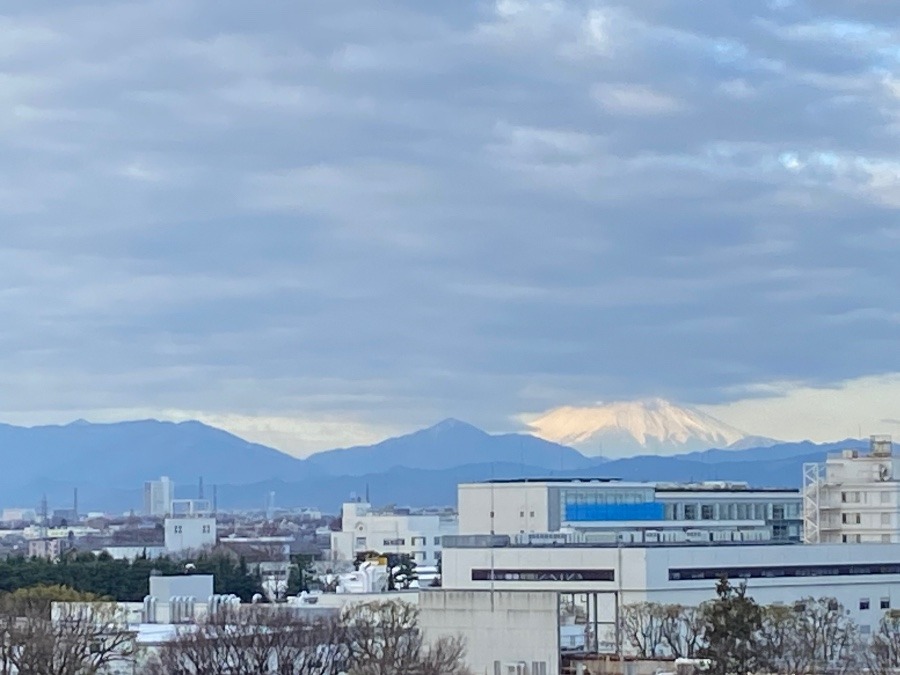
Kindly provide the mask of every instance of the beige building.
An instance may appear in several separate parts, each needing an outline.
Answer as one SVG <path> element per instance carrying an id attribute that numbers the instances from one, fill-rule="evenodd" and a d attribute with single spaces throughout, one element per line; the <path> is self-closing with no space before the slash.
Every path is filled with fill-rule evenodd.
<path id="1" fill-rule="evenodd" d="M 900 543 L 900 457 L 894 456 L 891 436 L 872 436 L 868 452 L 850 449 L 828 456 L 824 464 L 812 463 L 804 465 L 804 540 L 808 543 Z"/>

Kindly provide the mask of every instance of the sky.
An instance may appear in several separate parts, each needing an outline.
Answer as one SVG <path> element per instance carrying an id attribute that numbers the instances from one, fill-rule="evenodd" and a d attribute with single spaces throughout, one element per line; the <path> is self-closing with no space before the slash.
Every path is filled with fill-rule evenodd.
<path id="1" fill-rule="evenodd" d="M 456 416 L 495 432 L 519 428 L 521 416 L 559 406 L 657 396 L 700 408 L 756 435 L 824 440 L 900 430 L 900 223 L 900 16 L 891 3 L 781 0 L 714 3 L 679 0 L 530 0 L 279 2 L 220 0 L 32 0 L 0 7 L 0 419 L 19 425 L 132 418 L 203 419 L 295 453 L 371 441 Z"/>

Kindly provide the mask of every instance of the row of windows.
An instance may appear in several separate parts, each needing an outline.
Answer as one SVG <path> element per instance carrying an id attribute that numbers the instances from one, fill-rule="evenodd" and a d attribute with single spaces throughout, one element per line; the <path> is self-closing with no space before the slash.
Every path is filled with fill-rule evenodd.
<path id="1" fill-rule="evenodd" d="M 890 609 L 891 605 L 890 598 L 888 597 L 881 597 L 879 604 L 881 610 L 885 610 Z M 869 598 L 862 598 L 859 602 L 859 610 L 866 610 L 870 609 L 870 602 Z"/>
<path id="2" fill-rule="evenodd" d="M 870 495 L 865 492 L 855 491 L 843 491 L 841 494 L 841 502 L 844 503 L 856 504 L 861 503 L 868 503 Z M 891 502 L 892 493 L 888 491 L 880 491 L 879 503 L 886 504 Z M 872 499 L 874 502 L 874 495 Z"/>
<path id="3" fill-rule="evenodd" d="M 635 490 L 602 488 L 604 489 L 561 489 L 561 502 L 562 512 L 568 506 L 574 505 L 597 504 L 636 504 L 653 500 L 653 489 Z"/>
<path id="4" fill-rule="evenodd" d="M 814 565 L 703 568 L 669 568 L 669 581 L 718 579 L 724 576 L 731 579 L 798 577 L 841 576 L 860 575 L 900 575 L 900 564 L 895 563 L 879 564 L 866 564 Z"/>
<path id="5" fill-rule="evenodd" d="M 406 546 L 406 539 L 402 537 L 397 538 L 384 538 L 381 545 L 391 547 Z M 414 546 L 420 545 L 425 546 L 427 537 L 417 537 L 411 537 L 411 545 Z M 363 548 L 367 546 L 367 537 L 356 537 L 355 542 L 355 548 Z M 434 537 L 433 542 L 435 546 L 441 546 L 441 537 Z"/>
<path id="6" fill-rule="evenodd" d="M 666 520 L 775 520 L 796 519 L 800 517 L 800 508 L 798 504 L 792 502 L 782 503 L 755 503 L 733 502 L 699 503 L 695 502 L 674 502 L 666 504 Z"/>
<path id="7" fill-rule="evenodd" d="M 482 569 L 471 569 L 471 577 L 472 581 L 529 581 L 552 582 L 592 581 L 615 581 L 615 573 L 613 569 Z"/>
<path id="8" fill-rule="evenodd" d="M 174 534 L 183 534 L 183 525 L 174 525 Z M 202 534 L 211 534 L 211 525 L 202 525 Z"/>
<path id="9" fill-rule="evenodd" d="M 841 524 L 862 524 L 862 515 L 859 513 L 841 513 Z M 884 526 L 890 526 L 892 519 L 892 513 L 884 513 L 877 514 L 871 514 L 873 517 L 878 514 L 879 518 L 880 524 Z"/>

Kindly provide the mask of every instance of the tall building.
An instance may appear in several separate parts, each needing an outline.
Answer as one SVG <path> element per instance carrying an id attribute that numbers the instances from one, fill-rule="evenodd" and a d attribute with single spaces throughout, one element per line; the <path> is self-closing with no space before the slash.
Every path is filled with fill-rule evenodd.
<path id="1" fill-rule="evenodd" d="M 169 516 L 172 512 L 172 503 L 174 499 L 174 484 L 169 477 L 163 476 L 158 480 L 146 481 L 144 488 L 144 513 L 149 516 L 162 517 Z"/>
<path id="2" fill-rule="evenodd" d="M 900 457 L 894 456 L 891 436 L 871 436 L 868 454 L 852 448 L 827 456 L 825 463 L 811 463 L 804 465 L 804 540 L 808 543 L 900 543 Z"/>

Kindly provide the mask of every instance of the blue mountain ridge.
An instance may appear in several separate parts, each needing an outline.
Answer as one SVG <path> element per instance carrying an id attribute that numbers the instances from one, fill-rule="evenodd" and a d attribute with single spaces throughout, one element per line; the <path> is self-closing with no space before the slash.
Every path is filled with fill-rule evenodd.
<path id="1" fill-rule="evenodd" d="M 576 450 L 524 434 L 491 435 L 459 420 L 446 420 L 434 426 L 370 446 L 346 448 L 317 453 L 303 460 L 198 422 L 138 421 L 95 425 L 82 421 L 67 425 L 26 428 L 0 424 L 0 461 L 6 469 L 0 473 L 0 506 L 35 506 L 46 493 L 52 508 L 70 505 L 73 488 L 78 487 L 82 510 L 140 510 L 143 481 L 165 475 L 174 478 L 177 497 L 196 497 L 198 480 L 202 476 L 207 487 L 216 484 L 221 508 L 262 508 L 269 492 L 274 490 L 278 506 L 315 506 L 333 513 L 351 493 L 364 494 L 367 490 L 376 504 L 392 503 L 413 506 L 455 504 L 457 483 L 495 478 L 596 477 L 641 481 L 683 481 L 728 480 L 769 487 L 797 487 L 801 483 L 803 462 L 822 461 L 827 453 L 841 448 L 865 446 L 865 442 L 852 439 L 830 444 L 790 443 L 740 450 L 716 449 L 673 456 L 646 455 L 611 461 L 585 457 Z"/>

